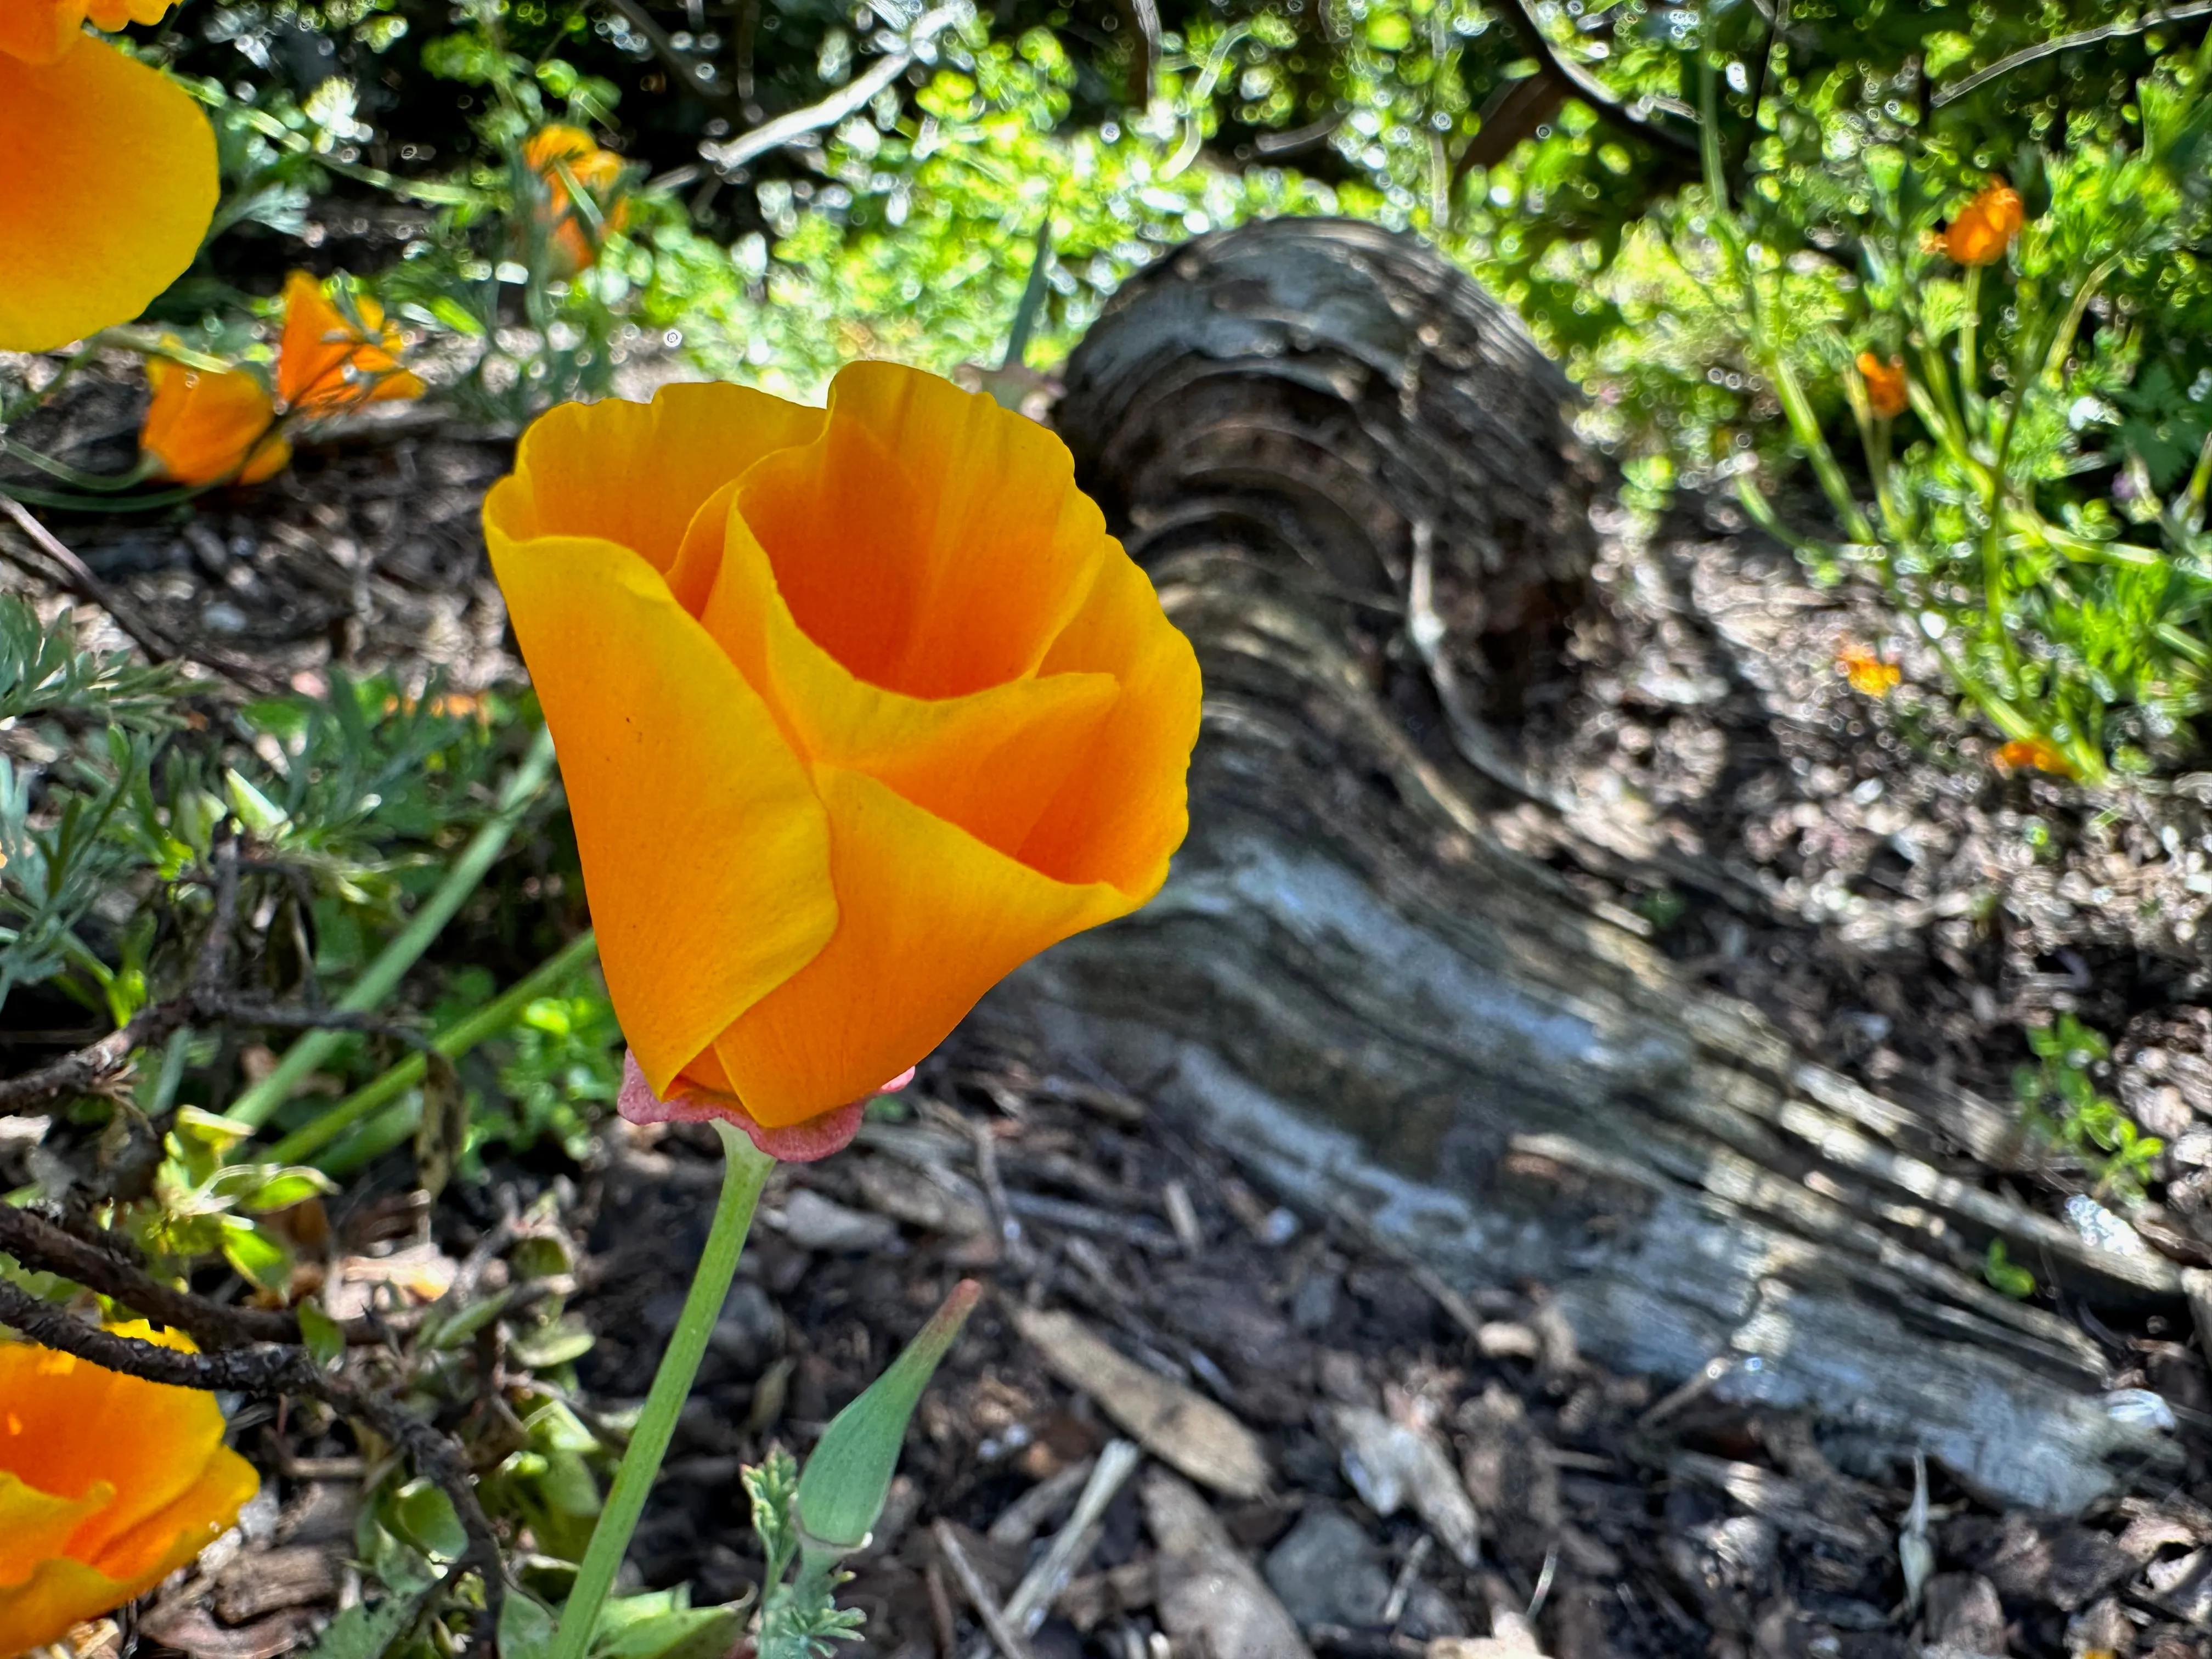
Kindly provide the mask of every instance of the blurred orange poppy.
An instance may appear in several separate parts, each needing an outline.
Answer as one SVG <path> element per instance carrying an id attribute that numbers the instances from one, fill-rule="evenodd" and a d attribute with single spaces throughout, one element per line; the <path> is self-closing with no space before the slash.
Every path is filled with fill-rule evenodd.
<path id="1" fill-rule="evenodd" d="M 146 1382 L 40 1346 L 0 1341 L 0 1655 L 13 1655 L 61 1639 L 71 1626 L 131 1601 L 191 1560 L 229 1527 L 259 1484 L 252 1467 L 223 1444 L 224 1419 L 212 1394 Z M 117 1334 L 189 1351 L 188 1340 L 137 1323 L 110 1328 Z"/>
<path id="2" fill-rule="evenodd" d="M 1943 234 L 1943 246 L 1949 257 L 1963 265 L 1979 266 L 1995 264 L 2003 258 L 2024 224 L 2024 204 L 2019 194 L 2002 179 L 1995 179 L 1959 210 Z"/>
<path id="3" fill-rule="evenodd" d="M 1867 696 L 1881 698 L 1901 683 L 1901 670 L 1895 665 L 1883 660 L 1875 651 L 1856 642 L 1847 642 L 1838 651 L 1837 662 L 1854 690 Z"/>
<path id="4" fill-rule="evenodd" d="M 398 334 L 384 327 L 381 307 L 363 295 L 354 301 L 358 322 L 340 311 L 311 273 L 295 271 L 286 283 L 284 315 L 275 369 L 276 398 L 256 372 L 242 368 L 221 372 L 191 368 L 161 358 L 149 359 L 148 371 L 154 394 L 141 432 L 141 447 L 157 462 L 161 476 L 187 485 L 259 482 L 282 468 L 291 457 L 291 445 L 276 424 L 281 413 L 309 421 L 330 417 L 365 402 L 422 396 L 425 384 L 398 362 Z"/>
<path id="5" fill-rule="evenodd" d="M 2027 769 L 2067 777 L 2075 776 L 2076 769 L 2060 749 L 2048 738 L 2039 736 L 2012 739 L 2001 745 L 1991 757 L 1993 765 L 2002 772 L 2011 773 Z"/>
<path id="6" fill-rule="evenodd" d="M 276 370 L 276 395 L 287 410 L 309 418 L 325 417 L 366 402 L 419 398 L 427 390 L 422 380 L 400 366 L 396 355 L 403 344 L 398 330 L 386 327 L 382 306 L 366 295 L 356 295 L 353 303 L 357 319 L 346 314 L 327 297 L 322 284 L 308 271 L 293 271 L 284 289 L 285 312 Z"/>
<path id="7" fill-rule="evenodd" d="M 1185 774 L 1198 726 L 1200 681 L 1194 652 L 1074 479 L 1066 448 L 1050 432 L 936 377 L 884 363 L 854 363 L 838 374 L 824 410 L 728 385 L 668 386 L 647 406 L 614 401 L 556 408 L 523 435 L 514 474 L 495 485 L 484 508 L 491 556 L 560 755 L 609 988 L 649 1093 L 773 1131 L 836 1112 L 924 1057 L 993 983 L 1047 945 L 1138 908 L 1157 891 L 1186 829 Z"/>
<path id="8" fill-rule="evenodd" d="M 88 15 L 102 28 L 159 20 L 166 0 L 0 0 L 0 349 L 44 351 L 134 318 L 189 265 L 210 222 L 217 198 L 216 151 L 210 126 L 188 94 L 163 74 L 82 31 Z"/>
<path id="9" fill-rule="evenodd" d="M 1870 351 L 1859 353 L 1855 364 L 1866 389 L 1869 406 L 1875 416 L 1887 420 L 1904 413 L 1909 404 L 1908 384 L 1902 359 L 1893 358 L 1885 362 Z"/>
<path id="10" fill-rule="evenodd" d="M 556 269 L 563 275 L 573 275 L 594 263 L 605 238 L 622 231 L 629 222 L 629 204 L 621 190 L 624 158 L 598 145 L 588 132 L 574 125 L 551 125 L 533 132 L 524 147 L 525 162 L 538 178 L 547 194 L 537 210 L 538 222 L 548 240 Z M 589 226 L 580 191 L 598 219 L 597 228 Z"/>
<path id="11" fill-rule="evenodd" d="M 141 449 L 156 462 L 161 477 L 187 485 L 206 485 L 230 480 L 243 483 L 257 483 L 279 471 L 290 458 L 290 444 L 276 428 L 276 411 L 269 392 L 258 374 L 242 368 L 220 372 L 200 369 L 159 357 L 148 360 L 147 371 L 153 394 L 140 434 Z"/>

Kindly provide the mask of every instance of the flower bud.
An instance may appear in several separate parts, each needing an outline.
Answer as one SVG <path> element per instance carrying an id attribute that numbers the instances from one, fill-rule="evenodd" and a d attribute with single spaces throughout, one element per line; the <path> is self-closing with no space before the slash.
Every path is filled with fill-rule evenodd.
<path id="1" fill-rule="evenodd" d="M 886 1502 L 908 1423 L 933 1374 L 956 1340 L 981 1293 L 977 1281 L 963 1280 L 916 1337 L 880 1377 L 834 1419 L 821 1437 L 801 1475 L 795 1504 L 805 1545 L 838 1555 L 863 1547 Z"/>

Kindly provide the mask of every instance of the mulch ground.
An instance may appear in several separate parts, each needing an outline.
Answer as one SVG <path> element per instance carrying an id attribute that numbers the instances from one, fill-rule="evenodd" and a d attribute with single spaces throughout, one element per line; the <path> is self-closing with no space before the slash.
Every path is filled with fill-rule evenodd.
<path id="1" fill-rule="evenodd" d="M 1145 1450 L 1030 1650 L 1042 1656 L 1255 1655 L 1219 1610 L 1281 1606 L 1316 1653 L 1882 1658 L 1928 1649 L 2021 1656 L 2204 1652 L 2212 1621 L 2212 1491 L 2203 1481 L 2212 1392 L 2187 1330 L 2149 1330 L 2132 1377 L 2174 1407 L 2189 1479 L 2078 1518 L 1997 1512 L 1932 1468 L 1917 1522 L 1911 1467 L 1854 1465 L 1819 1425 L 1591 1366 L 1535 1286 L 1468 1304 L 1328 1218 L 1290 1212 L 1220 1152 L 1135 1100 L 1055 1079 L 1051 1058 L 955 1045 L 853 1152 L 779 1174 L 632 1559 L 646 1583 L 692 1583 L 701 1601 L 738 1595 L 758 1570 L 736 1474 L 773 1439 L 800 1450 L 964 1275 L 988 1291 L 917 1420 L 897 1494 L 851 1589 L 873 1654 L 969 1654 L 979 1629 L 956 1554 L 1002 1600 L 1063 1527 L 1087 1468 L 1119 1436 Z M 2154 1243 L 2197 1266 L 2212 1261 L 2212 1036 L 2197 928 L 2212 893 L 2211 780 L 2189 775 L 2090 795 L 2062 781 L 1994 771 L 1988 739 L 1951 714 L 1931 658 L 1856 588 L 1821 589 L 1717 509 L 1686 508 L 1654 528 L 1619 521 L 1565 677 L 1536 690 L 1514 742 L 1594 832 L 1669 856 L 1676 880 L 1611 890 L 1533 810 L 1506 817 L 1509 834 L 1647 917 L 1663 945 L 1715 985 L 1760 1006 L 1808 1050 L 1894 1093 L 1929 1075 L 2002 1098 L 2027 1024 L 2071 1009 L 2120 1041 L 2112 1089 L 2170 1150 L 2154 1172 Z M 271 484 L 142 519 L 48 518 L 135 628 L 267 686 L 314 687 L 331 661 L 474 689 L 515 672 L 474 520 L 506 446 L 416 415 L 333 435 Z M 477 1246 L 501 1206 L 554 1193 L 594 1346 L 578 1367 L 588 1405 L 610 1411 L 641 1395 L 704 1233 L 717 1174 L 710 1138 L 611 1126 L 590 1169 L 505 1170 L 424 1212 L 406 1204 L 404 1153 L 356 1186 L 336 1212 L 333 1252 L 371 1261 L 407 1252 L 432 1286 Z M 241 1437 L 270 1476 L 245 1528 L 141 1609 L 131 1640 L 207 1659 L 266 1659 L 307 1644 L 331 1607 L 361 1593 L 349 1517 L 363 1468 L 349 1438 L 289 1417 L 252 1423 Z M 126 465 L 136 392 L 89 376 L 36 441 L 85 468 Z M 2 523 L 7 580 L 50 602 L 84 588 Z M 1835 665 L 1847 642 L 1893 655 L 1905 683 L 1882 699 L 1852 691 Z M 1925 1540 L 1929 1573 L 1910 1590 L 1899 1534 Z M 1263 1468 L 1263 1491 L 1223 1477 L 1224 1459 Z M 1085 1369 L 1080 1340 L 1105 1342 L 1121 1364 Z M 2054 1164 L 2048 1202 L 2087 1182 Z"/>

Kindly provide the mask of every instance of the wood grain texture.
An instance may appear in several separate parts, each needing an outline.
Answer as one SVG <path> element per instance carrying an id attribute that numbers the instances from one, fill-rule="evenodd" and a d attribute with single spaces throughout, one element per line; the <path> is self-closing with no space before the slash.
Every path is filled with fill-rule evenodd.
<path id="1" fill-rule="evenodd" d="M 1460 1289 L 1532 1280 L 1553 1286 L 1583 1347 L 1611 1364 L 1678 1380 L 1715 1368 L 1720 1393 L 1819 1411 L 1840 1452 L 1874 1465 L 1921 1447 L 1968 1483 L 2008 1502 L 2069 1510 L 2166 1466 L 2166 1445 L 2106 1411 L 2107 1358 L 2075 1322 L 1990 1289 L 1979 1265 L 1991 1237 L 2092 1305 L 2184 1304 L 2179 1273 L 2161 1257 L 2110 1253 L 1936 1158 L 1961 1146 L 1997 1168 L 2016 1153 L 2002 1113 L 1961 1097 L 1917 1111 L 1874 1094 L 1801 1054 L 1756 1012 L 1690 984 L 1620 916 L 1501 843 L 1488 827 L 1510 764 L 1447 741 L 1436 678 L 1456 673 L 1473 703 L 1499 696 L 1580 593 L 1598 541 L 1589 518 L 1603 470 L 1572 438 L 1565 382 L 1501 307 L 1419 243 L 1342 222 L 1293 220 L 1200 238 L 1127 286 L 1074 356 L 1057 420 L 1082 472 L 1197 646 L 1208 682 L 1205 728 L 1192 773 L 1193 831 L 1162 897 L 1136 917 L 1061 945 L 994 994 L 978 1020 L 1098 1082 L 1167 1102 L 1285 1189 L 1376 1235 Z M 1427 605 L 1410 603 L 1422 542 L 1433 565 Z"/>

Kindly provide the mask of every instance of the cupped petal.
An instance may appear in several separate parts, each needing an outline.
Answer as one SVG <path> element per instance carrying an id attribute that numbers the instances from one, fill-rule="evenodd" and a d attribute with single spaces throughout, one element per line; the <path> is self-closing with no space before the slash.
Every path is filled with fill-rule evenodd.
<path id="1" fill-rule="evenodd" d="M 768 556 L 751 532 L 744 509 L 779 485 L 788 452 L 770 456 L 729 492 L 719 492 L 696 518 L 670 579 L 672 588 L 693 592 L 708 562 L 702 549 L 712 535 L 714 510 L 727 494 L 732 508 L 724 520 L 723 548 L 700 617 L 749 681 L 766 696 L 793 744 L 806 759 L 864 773 L 1002 853 L 1013 854 L 1073 773 L 1088 761 L 1094 736 L 1121 694 L 1111 672 L 1080 672 L 1012 680 L 959 698 L 923 699 L 886 690 L 859 678 L 799 626 L 780 589 Z"/>
<path id="2" fill-rule="evenodd" d="M 801 629 L 860 680 L 915 697 L 954 697 L 1031 673 L 1086 590 L 1106 541 L 1099 509 L 1076 489 L 1066 446 L 1040 426 L 935 376 L 883 362 L 850 364 L 835 378 L 821 438 L 804 451 L 769 458 L 746 483 L 740 509 L 772 562 L 779 586 Z"/>
<path id="3" fill-rule="evenodd" d="M 41 1561 L 64 1553 L 70 1534 L 82 1521 L 112 1499 L 112 1487 L 98 1481 L 73 1498 L 33 1487 L 11 1472 L 0 1468 L 0 1597 L 11 1587 L 26 1583 Z M 0 1642 L 0 1653 L 12 1651 Z"/>
<path id="4" fill-rule="evenodd" d="M 574 534 L 519 539 L 507 527 L 533 515 L 501 495 L 528 489 L 520 474 L 497 485 L 485 510 L 489 545 L 518 640 L 556 742 L 611 1000 L 650 1085 L 665 1097 L 681 1069 L 744 1013 L 816 957 L 837 927 L 828 823 L 808 772 L 787 745 L 764 702 L 640 551 Z"/>
<path id="5" fill-rule="evenodd" d="M 631 550 L 659 573 L 671 569 L 694 516 L 706 500 L 771 451 L 813 441 L 825 415 L 749 388 L 709 384 L 665 386 L 648 404 L 611 399 L 591 404 L 563 404 L 534 422 L 520 441 L 514 472 L 492 491 L 485 507 L 487 525 L 517 540 L 549 536 L 599 538 Z"/>
<path id="6" fill-rule="evenodd" d="M 142 449 L 156 462 L 163 477 L 189 485 L 210 484 L 235 477 L 249 483 L 272 474 L 289 455 L 289 443 L 272 431 L 276 415 L 269 392 L 257 374 L 245 368 L 218 372 L 191 368 L 165 358 L 149 358 L 146 368 L 153 392 L 139 436 Z"/>
<path id="7" fill-rule="evenodd" d="M 213 130 L 188 94 L 166 76 L 105 43 L 87 39 L 50 64 L 38 66 L 0 52 L 0 349 L 46 350 L 137 317 L 190 264 L 211 220 L 218 194 Z"/>
<path id="8" fill-rule="evenodd" d="M 97 27 L 110 32 L 118 31 L 132 23 L 149 25 L 159 22 L 170 9 L 173 0 L 88 0 L 82 9 Z"/>
<path id="9" fill-rule="evenodd" d="M 80 1522 L 70 1535 L 68 1552 L 80 1560 L 96 1562 L 103 1551 L 166 1511 L 192 1490 L 221 1449 L 226 1425 L 219 1405 L 210 1393 L 148 1382 L 44 1348 L 0 1344 L 0 1467 L 32 1487 L 70 1499 L 103 1486 L 112 1496 Z M 118 1328 L 116 1334 L 178 1346 L 177 1340 L 137 1323 Z"/>
<path id="10" fill-rule="evenodd" d="M 251 1464 L 227 1445 L 216 1446 L 191 1483 L 166 1505 L 110 1534 L 95 1548 L 81 1537 L 72 1538 L 68 1553 L 111 1580 L 127 1585 L 134 1597 L 197 1556 L 234 1523 L 241 1508 L 258 1491 L 259 1477 Z"/>
<path id="11" fill-rule="evenodd" d="M 1115 543 L 1076 617 L 1054 641 L 1040 671 L 1046 675 L 1108 671 L 1116 677 L 1121 696 L 1100 724 L 1084 761 L 1037 818 L 1018 850 L 1023 863 L 1066 883 L 1109 881 L 1135 904 L 1149 900 L 1165 879 L 1169 859 L 1188 833 L 1187 772 L 1200 726 L 1203 687 L 1196 656 L 1188 639 L 1168 619 L 1148 576 Z"/>
<path id="12" fill-rule="evenodd" d="M 11 56 L 30 64 L 49 64 L 62 57 L 81 40 L 87 9 L 84 0 L 9 0 L 0 6 L 0 55 Z"/>
<path id="13" fill-rule="evenodd" d="M 815 780 L 831 827 L 831 869 L 841 917 L 834 937 L 808 966 L 764 999 L 715 1042 L 715 1054 L 748 1115 L 770 1128 L 797 1123 L 862 1097 L 929 1053 L 988 988 L 1028 957 L 1067 935 L 1126 913 L 1133 904 L 1110 884 L 1073 886 L 1054 882 L 905 800 L 884 784 L 854 770 L 817 765 Z"/>
<path id="14" fill-rule="evenodd" d="M 0 1586 L 0 1655 L 23 1654 L 62 1639 L 73 1626 L 97 1617 L 133 1599 L 144 1589 L 118 1583 L 82 1563 L 58 1555 L 40 1562 L 23 1583 Z"/>

